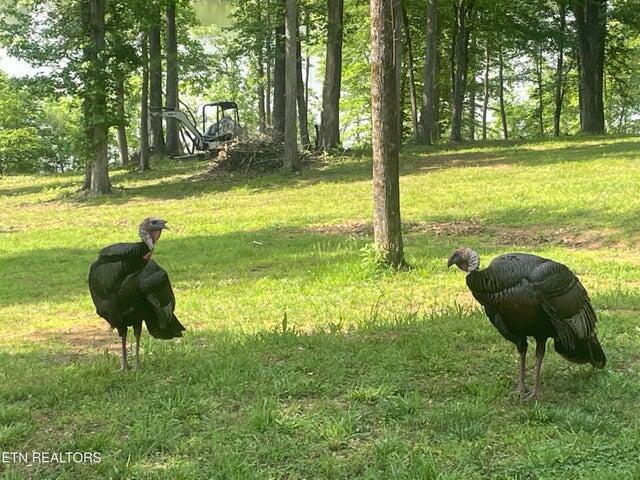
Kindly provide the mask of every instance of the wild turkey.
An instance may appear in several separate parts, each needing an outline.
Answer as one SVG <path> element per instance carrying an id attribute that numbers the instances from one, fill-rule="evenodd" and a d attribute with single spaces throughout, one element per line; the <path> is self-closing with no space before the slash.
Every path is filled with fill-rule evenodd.
<path id="1" fill-rule="evenodd" d="M 143 319 L 149 332 L 154 338 L 167 339 L 181 336 L 185 329 L 174 315 L 175 299 L 167 272 L 150 258 L 163 229 L 169 229 L 164 220 L 150 217 L 143 220 L 139 227 L 139 234 L 142 241 L 137 243 L 119 243 L 106 247 L 99 252 L 98 260 L 91 265 L 88 280 L 90 292 L 98 315 L 107 320 L 112 327 L 117 329 L 121 339 L 121 370 L 128 370 L 126 339 L 128 327 L 133 327 L 136 340 L 136 368 L 140 368 L 139 354 L 140 338 Z"/>
<path id="2" fill-rule="evenodd" d="M 477 253 L 469 248 L 459 248 L 448 258 L 448 267 L 454 264 L 467 273 L 466 282 L 475 299 L 484 307 L 485 313 L 502 336 L 516 345 L 520 357 L 518 389 L 523 400 L 538 399 L 540 387 L 540 371 L 548 338 L 554 338 L 554 349 L 568 361 L 576 363 L 590 363 L 596 368 L 603 368 L 607 361 L 595 332 L 596 316 L 587 293 L 577 277 L 564 265 L 535 255 L 516 253 L 503 255 L 494 259 L 487 268 L 478 271 L 480 261 Z M 533 390 L 528 393 L 525 381 L 525 366 L 528 336 L 536 339 L 536 358 Z"/>

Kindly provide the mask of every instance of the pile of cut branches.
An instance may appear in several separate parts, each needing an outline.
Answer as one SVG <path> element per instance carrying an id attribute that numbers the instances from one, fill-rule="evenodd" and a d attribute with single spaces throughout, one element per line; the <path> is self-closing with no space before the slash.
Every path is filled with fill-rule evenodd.
<path id="1" fill-rule="evenodd" d="M 242 171 L 271 171 L 283 167 L 283 152 L 284 148 L 283 143 L 275 141 L 268 137 L 254 137 L 225 143 L 219 151 L 214 163 L 216 168 L 231 172 Z"/>
<path id="2" fill-rule="evenodd" d="M 275 140 L 268 136 L 255 136 L 225 143 L 220 149 L 217 156 L 214 160 L 214 169 L 230 172 L 240 172 L 244 171 L 261 172 L 273 171 L 283 167 L 284 144 Z M 312 157 L 312 153 L 305 151 L 299 151 L 301 164 L 309 163 Z"/>

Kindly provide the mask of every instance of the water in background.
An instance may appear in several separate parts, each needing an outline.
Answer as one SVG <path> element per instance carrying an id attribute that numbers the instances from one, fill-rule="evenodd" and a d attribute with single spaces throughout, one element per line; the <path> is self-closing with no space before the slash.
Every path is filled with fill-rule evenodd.
<path id="1" fill-rule="evenodd" d="M 231 22 L 229 16 L 232 7 L 231 6 L 229 0 L 195 0 L 193 3 L 193 7 L 200 22 L 205 26 L 211 25 L 226 26 L 230 26 Z"/>

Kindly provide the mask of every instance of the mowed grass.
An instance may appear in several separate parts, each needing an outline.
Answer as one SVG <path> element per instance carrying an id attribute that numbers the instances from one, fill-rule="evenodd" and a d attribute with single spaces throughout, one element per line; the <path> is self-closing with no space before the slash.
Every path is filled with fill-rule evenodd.
<path id="1" fill-rule="evenodd" d="M 0 451 L 101 452 L 100 464 L 0 464 L 2 478 L 227 479 L 264 478 L 577 479 L 640 478 L 640 221 L 640 137 L 599 137 L 558 141 L 412 149 L 403 153 L 401 187 L 406 256 L 413 269 L 396 273 L 377 270 L 371 256 L 371 160 L 366 154 L 329 159 L 294 176 L 277 174 L 256 177 L 207 175 L 208 164 L 163 162 L 144 175 L 116 169 L 111 176 L 116 192 L 109 198 L 86 199 L 78 195 L 79 175 L 11 176 L 0 181 Z M 514 347 L 500 337 L 470 298 L 462 273 L 445 268 L 451 250 L 462 244 L 477 248 L 484 263 L 509 250 L 534 252 L 566 263 L 578 274 L 589 291 L 600 318 L 599 334 L 610 363 L 604 371 L 568 364 L 550 349 L 543 367 L 543 402 L 522 405 L 514 395 L 517 359 Z M 86 286 L 87 270 L 100 248 L 116 241 L 135 241 L 138 221 L 150 214 L 166 217 L 172 229 L 163 235 L 154 258 L 170 273 L 178 303 L 177 314 L 189 330 L 181 341 L 164 342 L 143 336 L 142 371 L 118 373 L 118 338 L 95 313 Z"/>

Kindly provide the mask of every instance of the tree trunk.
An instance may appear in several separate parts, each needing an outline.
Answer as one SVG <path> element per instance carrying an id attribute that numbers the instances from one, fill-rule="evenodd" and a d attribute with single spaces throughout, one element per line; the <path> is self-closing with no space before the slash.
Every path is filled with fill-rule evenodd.
<path id="1" fill-rule="evenodd" d="M 392 5 L 393 13 L 394 45 L 394 62 L 396 75 L 397 89 L 397 98 L 399 99 L 398 112 L 398 117 L 399 141 L 401 146 L 403 139 L 403 118 L 405 99 L 405 91 L 403 83 L 403 46 L 404 26 L 402 10 L 402 0 L 394 0 Z"/>
<path id="2" fill-rule="evenodd" d="M 91 188 L 92 166 L 93 165 L 91 160 L 87 160 L 84 170 L 84 177 L 83 181 L 82 190 L 84 192 L 88 192 Z"/>
<path id="3" fill-rule="evenodd" d="M 606 28 L 606 18 L 607 0 L 576 0 L 572 5 L 576 21 L 578 44 L 580 55 L 580 97 L 582 108 L 582 133 L 597 134 L 604 133 L 605 127 L 603 92 Z"/>
<path id="4" fill-rule="evenodd" d="M 410 93 L 412 126 L 412 136 L 414 142 L 418 142 L 419 136 L 418 110 L 414 71 L 414 62 L 412 45 L 409 24 L 406 9 L 403 2 L 402 7 L 403 21 L 405 32 L 408 56 L 409 89 Z"/>
<path id="5" fill-rule="evenodd" d="M 166 11 L 166 107 L 173 109 L 177 109 L 179 104 L 179 89 L 178 66 L 176 15 L 176 0 L 171 0 L 167 2 Z M 169 156 L 176 156 L 182 154 L 179 135 L 179 122 L 174 119 L 166 119 L 166 149 Z"/>
<path id="6" fill-rule="evenodd" d="M 268 126 L 272 126 L 271 105 L 271 40 L 269 39 L 267 43 L 267 67 L 265 73 L 265 79 L 264 106 L 264 111 L 265 121 Z"/>
<path id="7" fill-rule="evenodd" d="M 299 26 L 298 24 L 296 34 L 297 41 L 296 48 L 296 60 L 297 96 L 297 100 L 299 123 L 300 138 L 301 144 L 305 149 L 309 149 L 311 145 L 308 128 L 307 109 L 305 95 L 305 84 L 303 78 L 302 59 L 301 42 L 299 30 Z"/>
<path id="8" fill-rule="evenodd" d="M 438 65 L 438 4 L 437 0 L 428 0 L 427 9 L 426 36 L 424 81 L 424 86 L 422 108 L 421 123 L 420 142 L 430 144 L 434 139 L 434 133 L 436 124 L 438 88 L 437 89 L 438 75 L 437 69 Z"/>
<path id="9" fill-rule="evenodd" d="M 559 37 L 558 52 L 555 76 L 554 109 L 554 137 L 560 137 L 560 125 L 564 92 L 563 86 L 564 82 L 564 38 L 566 27 L 566 5 L 564 1 L 560 0 L 559 5 Z"/>
<path id="10" fill-rule="evenodd" d="M 503 134 L 503 139 L 508 140 L 508 128 L 507 121 L 504 98 L 504 77 L 503 73 L 504 65 L 503 59 L 502 46 L 499 46 L 499 79 L 499 98 L 501 118 Z"/>
<path id="11" fill-rule="evenodd" d="M 393 0 L 370 0 L 371 31 L 371 69 L 372 131 L 374 210 L 374 239 L 378 250 L 387 265 L 397 268 L 405 266 L 403 251 L 400 211 L 399 178 L 399 132 L 395 121 L 398 117 L 398 89 L 394 58 Z"/>
<path id="12" fill-rule="evenodd" d="M 482 120 L 482 136 L 483 140 L 487 140 L 487 117 L 489 97 L 490 91 L 489 81 L 490 59 L 489 46 L 489 42 L 487 39 L 485 46 L 485 50 L 484 81 L 483 79 L 484 87 L 483 101 Z"/>
<path id="13" fill-rule="evenodd" d="M 452 113 L 451 140 L 455 142 L 462 141 L 462 117 L 467 77 L 468 61 L 468 45 L 470 29 L 467 24 L 472 5 L 468 0 L 457 0 L 456 18 L 455 46 L 453 81 Z"/>
<path id="14" fill-rule="evenodd" d="M 475 72 L 476 71 L 472 70 L 470 78 L 469 87 L 469 137 L 471 141 L 475 141 L 475 129 L 476 123 L 475 119 L 476 107 L 476 83 Z M 477 39 L 476 41 L 476 35 L 473 35 L 471 43 L 470 55 L 475 55 Z"/>
<path id="15" fill-rule="evenodd" d="M 265 74 L 262 55 L 260 54 L 257 61 L 258 79 L 257 93 L 258 97 L 258 107 L 259 129 L 259 133 L 265 133 L 266 129 L 266 125 L 265 98 L 265 86 L 264 84 Z"/>
<path id="16" fill-rule="evenodd" d="M 86 77 L 84 81 L 86 88 L 83 101 L 84 126 L 88 147 L 88 155 L 86 173 L 90 173 L 89 191 L 93 196 L 111 193 L 111 187 L 108 171 L 108 130 L 106 94 L 107 86 L 107 80 L 104 74 L 106 68 L 104 56 L 105 44 L 105 0 L 83 0 L 81 4 L 83 27 L 89 40 L 83 52 L 87 69 Z"/>
<path id="17" fill-rule="evenodd" d="M 297 0 L 286 0 L 286 92 L 285 125 L 284 168 L 293 171 L 297 171 L 299 167 L 298 151 L 297 146 L 296 110 L 298 83 L 298 40 L 297 36 L 298 28 L 297 24 L 298 12 Z"/>
<path id="18" fill-rule="evenodd" d="M 162 117 L 155 114 L 160 112 L 163 105 L 162 100 L 162 69 L 161 46 L 161 31 L 159 23 L 154 23 L 149 30 L 149 95 L 150 109 L 152 113 L 151 118 L 151 129 L 153 141 L 154 154 L 161 156 L 165 154 L 166 150 L 162 121 Z"/>
<path id="19" fill-rule="evenodd" d="M 120 71 L 117 75 L 115 83 L 116 103 L 116 113 L 118 118 L 117 131 L 117 138 L 120 163 L 126 166 L 129 162 L 129 156 L 126 132 L 127 120 L 126 122 L 125 103 L 124 74 Z"/>
<path id="20" fill-rule="evenodd" d="M 286 84 L 285 39 L 285 28 L 283 23 L 276 28 L 275 33 L 276 37 L 275 42 L 275 55 L 274 76 L 273 80 L 274 84 L 272 121 L 273 125 L 274 136 L 281 141 L 284 137 L 285 127 L 285 104 Z"/>
<path id="21" fill-rule="evenodd" d="M 540 46 L 537 57 L 536 65 L 538 98 L 538 106 L 537 110 L 539 127 L 539 134 L 544 137 L 544 114 L 543 91 L 543 57 L 542 46 Z"/>
<path id="22" fill-rule="evenodd" d="M 328 151 L 340 145 L 339 116 L 339 109 L 341 82 L 342 64 L 343 20 L 343 12 L 344 0 L 327 0 L 328 25 L 327 32 L 325 75 L 323 87 L 321 122 L 321 139 L 320 146 L 324 151 Z"/>
<path id="23" fill-rule="evenodd" d="M 141 40 L 142 83 L 141 88 L 140 139 L 139 170 L 145 171 L 150 169 L 149 158 L 149 110 L 148 112 L 149 102 L 148 98 L 149 90 L 149 75 L 148 42 L 147 34 L 143 32 Z"/>

